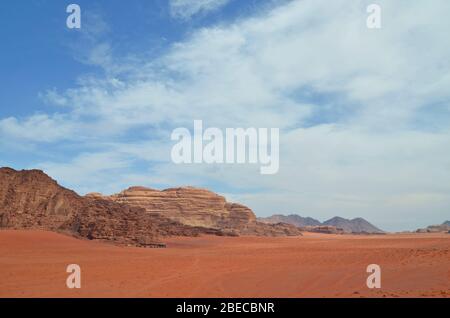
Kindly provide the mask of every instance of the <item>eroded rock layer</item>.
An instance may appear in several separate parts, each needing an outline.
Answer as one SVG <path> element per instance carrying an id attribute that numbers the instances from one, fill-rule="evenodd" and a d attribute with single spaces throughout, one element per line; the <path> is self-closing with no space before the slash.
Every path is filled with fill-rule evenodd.
<path id="1" fill-rule="evenodd" d="M 200 227 L 216 229 L 232 235 L 266 235 L 270 236 L 293 235 L 301 235 L 300 231 L 297 227 L 286 224 L 264 224 L 256 221 L 256 217 L 252 210 L 247 207 L 240 204 L 227 202 L 225 198 L 208 190 L 190 187 L 176 188 L 167 189 L 162 191 L 143 187 L 131 187 L 119 193 L 114 195 L 104 197 L 97 193 L 87 195 L 87 197 L 98 197 L 115 202 L 135 207 L 143 208 L 149 215 L 154 216 L 167 218 L 186 225 Z"/>
<path id="2" fill-rule="evenodd" d="M 142 246 L 151 245 L 162 237 L 169 236 L 197 236 L 201 234 L 226 235 L 261 235 L 268 236 L 301 235 L 300 230 L 294 226 L 285 224 L 263 224 L 256 222 L 254 213 L 246 206 L 226 202 L 225 198 L 206 190 L 190 188 L 178 188 L 161 191 L 138 187 L 131 188 L 117 195 L 105 197 L 98 193 L 83 197 L 72 191 L 63 187 L 40 170 L 26 170 L 18 171 L 8 168 L 0 168 L 0 228 L 25 229 L 41 229 L 62 232 L 79 237 L 115 242 L 121 244 Z"/>
<path id="3" fill-rule="evenodd" d="M 104 240 L 118 243 L 142 246 L 166 236 L 196 236 L 200 234 L 206 234 L 227 235 L 219 230 L 188 226 L 166 218 L 153 216 L 146 213 L 144 209 L 122 204 L 99 197 L 82 197 L 72 191 L 58 185 L 55 181 L 39 170 L 18 171 L 8 168 L 0 168 L 0 227 L 18 229 L 39 229 L 56 231 L 90 239 Z"/>
<path id="4" fill-rule="evenodd" d="M 224 197 L 207 190 L 189 187 L 181 188 L 172 188 L 161 191 L 142 187 L 132 187 L 118 194 L 107 197 L 106 198 L 116 202 L 126 204 L 132 206 L 144 208 L 148 214 L 153 215 L 162 216 L 187 225 L 214 228 L 236 228 L 240 226 L 255 222 L 256 218 L 252 211 L 247 207 L 237 204 L 227 203 Z"/>

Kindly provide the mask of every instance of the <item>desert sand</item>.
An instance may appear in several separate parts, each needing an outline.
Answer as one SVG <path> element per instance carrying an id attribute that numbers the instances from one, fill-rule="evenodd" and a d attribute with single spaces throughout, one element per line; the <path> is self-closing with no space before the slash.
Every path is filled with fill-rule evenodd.
<path id="1" fill-rule="evenodd" d="M 397 234 L 364 236 L 317 234 L 307 233 L 302 237 L 222 237 L 206 236 L 194 238 L 172 238 L 163 240 L 167 243 L 167 249 L 149 249 L 133 247 L 122 247 L 95 241 L 82 240 L 50 232 L 1 230 L 0 235 L 0 297 L 450 297 L 450 234 Z M 380 264 L 382 272 L 382 288 L 369 290 L 366 285 L 366 266 L 373 263 Z M 81 265 L 81 289 L 67 289 L 66 284 L 66 266 L 73 263 Z"/>

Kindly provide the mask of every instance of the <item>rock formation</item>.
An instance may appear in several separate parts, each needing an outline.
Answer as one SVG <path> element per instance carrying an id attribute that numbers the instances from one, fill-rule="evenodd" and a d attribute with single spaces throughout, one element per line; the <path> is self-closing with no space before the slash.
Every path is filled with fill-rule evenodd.
<path id="1" fill-rule="evenodd" d="M 110 241 L 120 244 L 142 246 L 151 245 L 162 237 L 169 236 L 196 236 L 202 234 L 225 235 L 301 235 L 299 229 L 288 224 L 269 225 L 256 222 L 253 212 L 245 206 L 227 203 L 224 198 L 206 190 L 201 190 L 190 188 L 169 189 L 164 191 L 151 190 L 139 187 L 131 188 L 125 193 L 116 196 L 104 197 L 100 194 L 93 194 L 83 197 L 61 186 L 40 170 L 17 171 L 9 168 L 0 168 L 0 228 L 25 229 L 41 229 L 62 232 L 82 238 Z M 148 193 L 153 193 L 153 199 L 147 204 L 145 199 Z"/>
<path id="2" fill-rule="evenodd" d="M 141 207 L 145 209 L 147 213 L 151 215 L 162 216 L 187 225 L 214 228 L 236 228 L 256 221 L 255 216 L 251 210 L 243 205 L 230 203 L 226 202 L 225 198 L 210 191 L 191 187 L 166 189 L 161 191 L 143 187 L 132 187 L 119 193 L 106 198 L 116 202 L 123 203 L 132 206 Z"/>
<path id="3" fill-rule="evenodd" d="M 92 197 L 100 198 L 134 207 L 143 208 L 150 216 L 163 217 L 186 225 L 220 230 L 230 234 L 239 235 L 266 235 L 270 236 L 289 235 L 301 235 L 299 229 L 294 226 L 277 222 L 278 224 L 265 224 L 257 221 L 255 216 L 252 210 L 240 204 L 227 202 L 225 198 L 208 190 L 190 187 L 178 188 L 171 188 L 162 191 L 143 187 L 131 187 L 119 193 L 109 196 L 103 196 L 97 193 L 88 194 L 87 197 Z"/>
<path id="4" fill-rule="evenodd" d="M 438 225 L 433 225 L 429 226 L 426 228 L 424 228 L 416 230 L 417 233 L 435 233 L 450 232 L 450 221 L 447 221 L 442 224 Z"/>
<path id="5" fill-rule="evenodd" d="M 301 230 L 307 232 L 321 233 L 328 234 L 344 234 L 346 233 L 343 229 L 335 227 L 336 226 L 321 225 L 319 226 L 309 226 L 301 227 Z"/>
<path id="6" fill-rule="evenodd" d="M 201 234 L 208 234 L 227 235 L 221 231 L 210 229 L 188 226 L 166 218 L 152 217 L 146 213 L 144 209 L 130 206 L 99 198 L 91 198 L 82 197 L 72 191 L 59 186 L 55 181 L 39 170 L 18 171 L 8 168 L 0 168 L 0 227 L 16 229 L 40 229 L 56 231 L 90 239 L 105 240 L 125 244 L 142 246 L 165 236 L 195 236 Z"/>

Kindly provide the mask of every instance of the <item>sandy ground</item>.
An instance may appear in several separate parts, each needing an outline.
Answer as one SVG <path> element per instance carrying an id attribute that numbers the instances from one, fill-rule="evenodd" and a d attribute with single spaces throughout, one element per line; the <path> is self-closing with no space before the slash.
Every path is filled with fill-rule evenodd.
<path id="1" fill-rule="evenodd" d="M 450 297 L 450 234 L 416 234 L 373 236 L 350 236 L 307 234 L 303 237 L 273 238 L 240 237 L 236 238 L 216 237 L 184 238 L 173 238 L 168 240 L 168 249 L 149 249 L 113 246 L 105 243 L 80 240 L 54 233 L 37 231 L 0 231 L 0 297 L 259 297 Z M 366 266 L 373 263 L 380 264 L 382 271 L 382 289 L 369 290 L 366 285 Z M 73 263 L 79 264 L 81 269 L 82 289 L 72 291 L 66 287 L 66 266 Z"/>

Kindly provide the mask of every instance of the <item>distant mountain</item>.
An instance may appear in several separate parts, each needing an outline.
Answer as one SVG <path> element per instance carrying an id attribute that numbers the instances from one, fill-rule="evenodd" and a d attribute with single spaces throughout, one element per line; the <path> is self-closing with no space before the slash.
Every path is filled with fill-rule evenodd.
<path id="1" fill-rule="evenodd" d="M 450 221 L 446 221 L 441 225 L 445 225 L 450 226 Z"/>
<path id="2" fill-rule="evenodd" d="M 297 215 L 275 215 L 265 218 L 257 218 L 261 222 L 274 224 L 275 223 L 287 223 L 303 228 L 308 231 L 313 231 L 327 229 L 334 229 L 338 232 L 355 233 L 384 233 L 384 232 L 367 221 L 362 218 L 356 218 L 351 220 L 340 217 L 335 217 L 322 223 L 315 219 L 308 217 L 304 217 Z"/>
<path id="3" fill-rule="evenodd" d="M 302 217 L 298 215 L 292 214 L 287 216 L 278 214 L 269 217 L 263 218 L 258 218 L 258 221 L 265 223 L 273 224 L 280 223 L 285 223 L 294 225 L 298 227 L 315 226 L 320 226 L 321 222 L 317 220 L 310 217 Z"/>
<path id="4" fill-rule="evenodd" d="M 362 218 L 355 218 L 350 220 L 340 217 L 335 217 L 329 220 L 328 220 L 323 223 L 325 225 L 332 226 L 343 229 L 345 232 L 354 233 L 383 233 L 383 231 L 373 225 L 364 219 Z"/>

